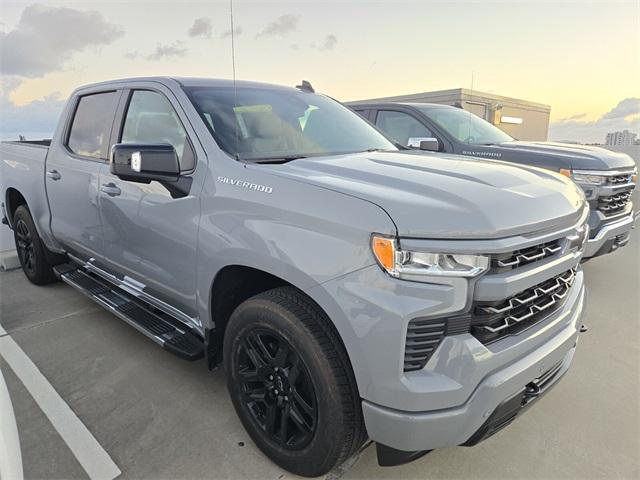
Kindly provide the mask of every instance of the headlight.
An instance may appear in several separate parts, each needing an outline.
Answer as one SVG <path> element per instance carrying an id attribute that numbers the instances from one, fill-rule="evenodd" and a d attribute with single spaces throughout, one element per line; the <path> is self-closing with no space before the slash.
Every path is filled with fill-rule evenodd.
<path id="1" fill-rule="evenodd" d="M 575 182 L 579 184 L 597 185 L 601 185 L 605 182 L 607 177 L 599 175 L 589 174 L 582 174 L 574 171 L 572 177 Z"/>
<path id="2" fill-rule="evenodd" d="M 490 259 L 486 256 L 477 255 L 417 252 L 409 251 L 399 249 L 394 238 L 377 235 L 373 235 L 371 246 L 373 252 L 380 266 L 391 275 L 397 278 L 418 281 L 427 281 L 429 276 L 472 277 L 478 275 L 488 269 Z"/>
<path id="3" fill-rule="evenodd" d="M 575 182 L 584 185 L 602 185 L 606 181 L 607 177 L 600 175 L 595 175 L 591 173 L 582 173 L 573 171 L 566 168 L 560 168 L 560 174 L 570 178 Z"/>

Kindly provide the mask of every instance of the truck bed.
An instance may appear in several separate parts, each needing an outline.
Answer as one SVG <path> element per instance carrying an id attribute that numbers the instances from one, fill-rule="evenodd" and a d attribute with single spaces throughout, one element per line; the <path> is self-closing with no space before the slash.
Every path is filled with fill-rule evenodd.
<path id="1" fill-rule="evenodd" d="M 10 217 L 12 216 L 12 209 L 10 205 L 12 191 L 17 191 L 24 197 L 38 225 L 48 225 L 49 217 L 48 204 L 45 191 L 45 162 L 49 149 L 50 140 L 42 140 L 38 141 L 8 141 L 0 143 L 0 180 L 3 192 L 7 192 L 6 198 L 0 198 L 0 202 L 5 207 L 2 213 Z"/>

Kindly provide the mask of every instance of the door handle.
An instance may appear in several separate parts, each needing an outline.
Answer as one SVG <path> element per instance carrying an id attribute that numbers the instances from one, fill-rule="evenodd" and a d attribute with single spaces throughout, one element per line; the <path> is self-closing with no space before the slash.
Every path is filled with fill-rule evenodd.
<path id="1" fill-rule="evenodd" d="M 47 171 L 46 174 L 47 177 L 55 181 L 59 180 L 61 179 L 61 175 L 57 170 L 53 170 L 51 171 Z"/>
<path id="2" fill-rule="evenodd" d="M 112 182 L 105 184 L 101 186 L 100 190 L 110 196 L 119 196 L 121 193 L 121 189 L 118 187 Z"/>

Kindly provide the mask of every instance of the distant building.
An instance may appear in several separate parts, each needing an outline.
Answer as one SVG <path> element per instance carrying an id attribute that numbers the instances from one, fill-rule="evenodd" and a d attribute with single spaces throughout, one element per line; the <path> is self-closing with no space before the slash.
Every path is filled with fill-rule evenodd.
<path id="1" fill-rule="evenodd" d="M 406 102 L 446 104 L 460 107 L 475 114 L 491 123 L 515 138 L 521 140 L 543 141 L 547 139 L 551 106 L 532 102 L 525 100 L 508 97 L 461 88 L 363 100 L 357 102 Z"/>
<path id="2" fill-rule="evenodd" d="M 608 133 L 606 136 L 606 140 L 605 144 L 615 146 L 624 146 L 635 145 L 636 141 L 637 134 L 625 129 L 624 131 L 619 131 Z"/>

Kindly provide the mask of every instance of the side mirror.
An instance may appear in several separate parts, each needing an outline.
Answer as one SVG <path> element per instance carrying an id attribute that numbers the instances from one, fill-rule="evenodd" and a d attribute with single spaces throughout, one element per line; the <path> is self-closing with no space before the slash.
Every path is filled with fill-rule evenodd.
<path id="1" fill-rule="evenodd" d="M 409 137 L 407 144 L 408 147 L 428 151 L 434 151 L 436 152 L 440 150 L 440 146 L 439 142 L 436 138 L 430 137 Z"/>
<path id="2" fill-rule="evenodd" d="M 168 182 L 177 181 L 180 176 L 180 167 L 177 154 L 173 146 L 168 144 L 143 144 L 123 143 L 112 145 L 110 163 L 110 173 L 124 180 L 141 183 L 149 183 L 153 181 Z"/>

